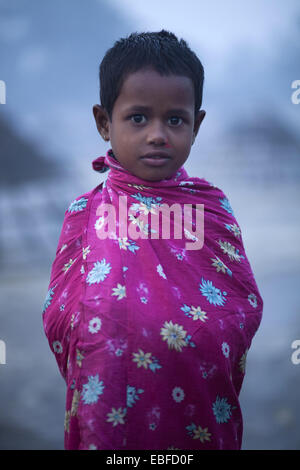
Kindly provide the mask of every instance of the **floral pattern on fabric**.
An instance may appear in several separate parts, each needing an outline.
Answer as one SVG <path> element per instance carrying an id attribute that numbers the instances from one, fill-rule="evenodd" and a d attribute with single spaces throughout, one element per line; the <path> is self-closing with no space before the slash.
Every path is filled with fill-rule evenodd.
<path id="1" fill-rule="evenodd" d="M 91 191 L 75 199 L 67 208 L 51 272 L 48 289 L 42 310 L 44 330 L 66 385 L 65 449 L 153 449 L 241 449 L 243 422 L 238 398 L 246 368 L 246 358 L 253 338 L 261 321 L 263 303 L 244 249 L 241 232 L 228 199 L 220 189 L 203 179 L 189 176 L 183 166 L 169 179 L 152 182 L 137 178 L 120 165 L 111 151 L 93 161 L 93 168 L 101 173 L 108 172 L 106 180 Z M 152 225 L 151 217 L 164 205 L 198 204 L 204 204 L 204 244 L 200 250 L 187 249 L 185 242 L 196 242 L 195 226 L 190 226 L 181 239 L 174 237 L 174 219 L 170 223 L 170 238 L 150 238 L 159 235 Z M 99 239 L 98 232 L 108 221 L 97 211 L 105 204 L 111 204 L 119 215 L 119 196 L 127 196 L 127 223 L 131 225 L 131 234 L 112 233 L 110 237 Z M 120 222 L 117 215 L 117 230 Z"/>

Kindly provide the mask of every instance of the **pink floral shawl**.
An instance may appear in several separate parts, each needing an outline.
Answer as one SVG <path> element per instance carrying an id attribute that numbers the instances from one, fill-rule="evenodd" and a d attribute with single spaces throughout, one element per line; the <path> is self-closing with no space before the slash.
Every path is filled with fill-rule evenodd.
<path id="1" fill-rule="evenodd" d="M 66 211 L 43 310 L 43 324 L 50 346 L 66 384 L 65 449 L 241 449 L 243 423 L 238 397 L 245 373 L 246 357 L 253 337 L 261 321 L 263 303 L 243 246 L 241 231 L 228 200 L 222 191 L 204 179 L 189 176 L 183 167 L 169 179 L 153 182 L 140 179 L 130 173 L 119 164 L 110 151 L 93 161 L 93 169 L 101 172 L 108 171 L 107 179 L 92 190 L 74 200 Z M 186 249 L 186 242 L 192 240 L 191 231 L 180 239 L 173 236 L 174 224 L 171 217 L 169 238 L 151 238 L 152 223 L 145 223 L 145 217 L 155 213 L 162 204 L 175 205 L 193 204 L 193 221 L 197 204 L 204 204 L 204 242 L 201 249 Z M 120 196 L 127 197 L 127 205 L 135 211 L 127 216 L 127 221 L 149 237 L 145 238 L 121 237 L 117 234 L 100 240 L 98 234 L 105 220 L 98 210 L 105 203 L 115 208 L 118 215 Z"/>

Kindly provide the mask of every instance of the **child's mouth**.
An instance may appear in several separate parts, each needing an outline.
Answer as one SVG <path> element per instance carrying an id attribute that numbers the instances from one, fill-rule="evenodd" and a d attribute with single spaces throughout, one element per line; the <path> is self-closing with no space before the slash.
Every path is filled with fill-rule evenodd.
<path id="1" fill-rule="evenodd" d="M 152 154 L 154 155 L 149 154 L 140 158 L 148 165 L 153 166 L 161 166 L 165 164 L 169 159 L 170 161 L 170 157 L 166 155 L 162 155 L 156 154 L 158 155 Z"/>

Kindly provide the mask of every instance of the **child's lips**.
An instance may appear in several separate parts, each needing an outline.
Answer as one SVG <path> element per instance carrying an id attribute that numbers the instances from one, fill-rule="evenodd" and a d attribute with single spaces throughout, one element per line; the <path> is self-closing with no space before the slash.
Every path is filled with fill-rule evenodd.
<path id="1" fill-rule="evenodd" d="M 162 166 L 168 162 L 171 158 L 170 156 L 164 153 L 150 153 L 141 157 L 141 158 L 147 165 L 152 166 Z"/>
<path id="2" fill-rule="evenodd" d="M 162 166 L 166 164 L 171 158 L 167 155 L 163 154 L 152 154 L 154 155 L 149 154 L 142 157 L 141 158 L 146 165 L 153 166 Z"/>

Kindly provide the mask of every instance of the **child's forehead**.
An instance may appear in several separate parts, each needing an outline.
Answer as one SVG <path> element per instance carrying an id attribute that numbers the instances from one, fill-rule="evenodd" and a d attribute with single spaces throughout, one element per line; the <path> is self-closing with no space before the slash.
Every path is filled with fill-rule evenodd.
<path id="1" fill-rule="evenodd" d="M 138 101 L 143 102 L 148 101 L 154 98 L 161 98 L 180 103 L 184 103 L 194 100 L 194 88 L 192 80 L 188 76 L 173 74 L 162 74 L 154 69 L 146 68 L 133 72 L 129 73 L 124 80 L 119 94 L 128 101 Z"/>

